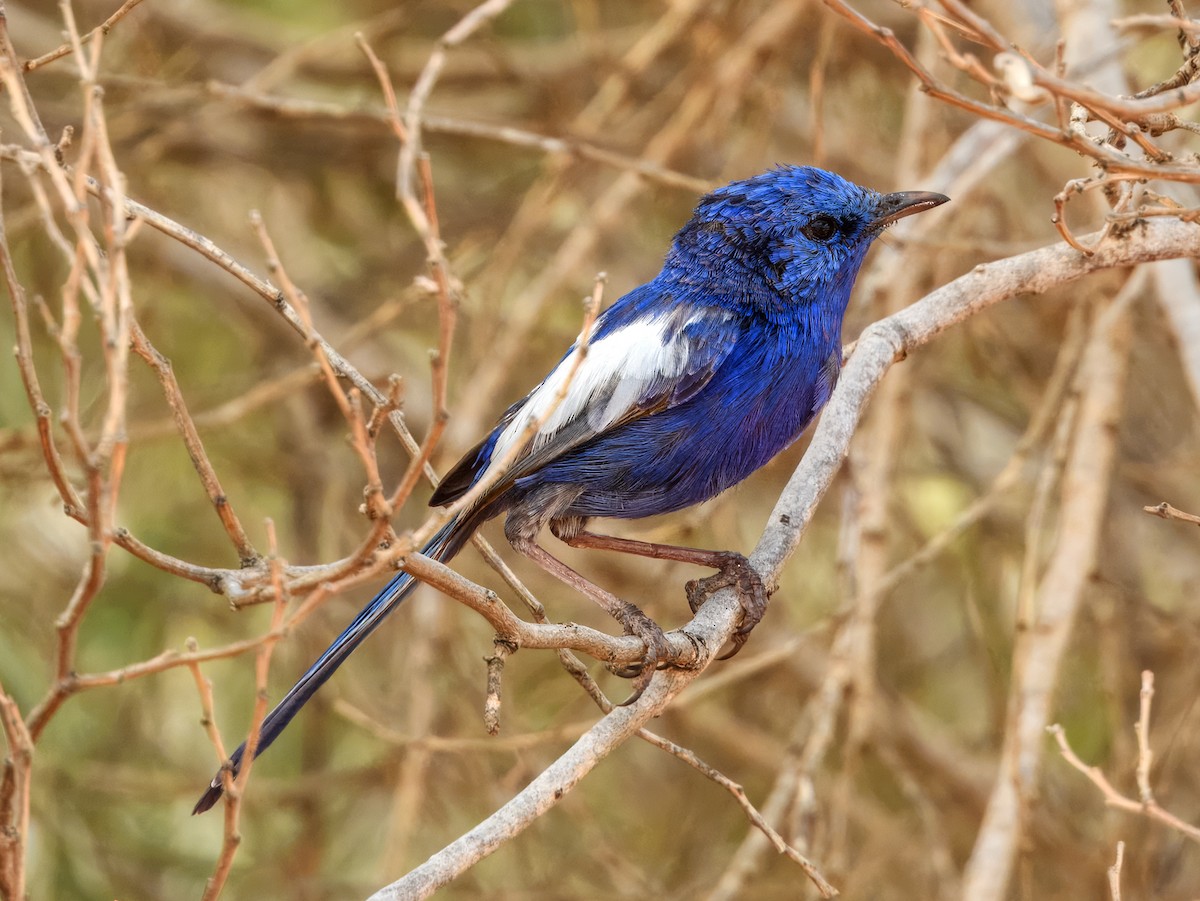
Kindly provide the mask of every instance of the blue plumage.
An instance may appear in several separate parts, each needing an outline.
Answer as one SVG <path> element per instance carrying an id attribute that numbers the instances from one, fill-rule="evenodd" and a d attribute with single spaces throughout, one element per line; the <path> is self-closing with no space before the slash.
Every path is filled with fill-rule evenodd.
<path id="1" fill-rule="evenodd" d="M 878 194 L 825 171 L 806 167 L 782 167 L 707 194 L 675 238 L 658 277 L 622 297 L 598 318 L 583 360 L 574 346 L 538 387 L 506 411 L 493 431 L 449 472 L 430 500 L 435 506 L 455 502 L 495 466 L 499 477 L 480 499 L 441 530 L 422 553 L 449 561 L 484 521 L 506 513 L 505 534 L 516 549 L 597 602 L 647 645 L 635 698 L 652 674 L 665 645 L 660 628 L 637 609 L 591 583 L 548 554 L 535 540 L 545 526 L 569 544 L 612 549 L 712 566 L 743 589 L 745 613 L 741 641 L 761 616 L 766 598 L 740 555 L 641 543 L 595 535 L 584 530 L 591 517 L 636 518 L 675 511 L 702 502 L 735 485 L 797 439 L 830 396 L 840 371 L 841 324 L 855 279 L 871 242 L 891 221 L 945 203 L 945 196 L 927 193 Z M 411 577 L 401 572 L 373 599 L 267 717 L 260 732 L 259 753 L 269 745 L 316 690 L 415 585 Z M 194 811 L 208 810 L 222 793 L 219 774 Z M 231 757 L 235 772 L 245 747 Z"/>

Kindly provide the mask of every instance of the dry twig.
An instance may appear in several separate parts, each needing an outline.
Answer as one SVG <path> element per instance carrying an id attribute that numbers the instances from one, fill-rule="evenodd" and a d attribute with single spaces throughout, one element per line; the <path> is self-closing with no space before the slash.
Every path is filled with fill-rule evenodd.
<path id="1" fill-rule="evenodd" d="M 1064 759 L 1073 767 L 1087 777 L 1101 793 L 1107 806 L 1139 814 L 1168 826 L 1194 842 L 1200 843 L 1200 828 L 1185 821 L 1161 807 L 1155 800 L 1150 786 L 1149 777 L 1153 756 L 1149 740 L 1149 720 L 1154 678 L 1152 672 L 1146 670 L 1142 675 L 1139 719 L 1135 726 L 1139 752 L 1136 768 L 1136 780 L 1140 798 L 1135 800 L 1124 795 L 1115 789 L 1098 767 L 1090 766 L 1079 758 L 1069 744 L 1063 727 L 1056 723 L 1046 728 L 1054 738 Z M 1117 876 L 1119 880 L 1121 855 L 1118 851 Z"/>

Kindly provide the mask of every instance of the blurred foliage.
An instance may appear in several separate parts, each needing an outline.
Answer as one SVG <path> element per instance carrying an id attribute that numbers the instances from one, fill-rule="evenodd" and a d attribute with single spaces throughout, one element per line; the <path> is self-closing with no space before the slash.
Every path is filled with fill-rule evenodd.
<path id="1" fill-rule="evenodd" d="M 110 133 L 132 197 L 204 234 L 254 270 L 266 271 L 247 213 L 260 210 L 292 278 L 308 294 L 318 328 L 373 381 L 404 377 L 408 423 L 419 436 L 429 423 L 428 350 L 437 342 L 434 302 L 412 287 L 425 255 L 394 200 L 395 149 L 375 80 L 351 36 L 362 30 L 403 93 L 467 3 L 157 0 L 140 5 L 105 38 L 103 86 Z M 424 590 L 358 652 L 255 769 L 243 812 L 243 842 L 226 897 L 319 899 L 362 896 L 417 864 L 503 803 L 571 741 L 555 729 L 595 718 L 596 710 L 547 653 L 520 653 L 507 665 L 503 735 L 489 750 L 480 720 L 489 629 L 469 612 Z M 668 5 L 523 0 L 451 56 L 428 113 L 572 139 L 640 159 L 701 85 L 714 89 L 712 107 L 669 148 L 666 165 L 713 185 L 785 162 L 818 163 L 880 190 L 924 188 L 894 181 L 911 80 L 892 57 L 812 3 L 756 51 L 745 79 L 712 86 L 716 68 L 773 4 L 712 2 L 674 32 L 664 28 Z M 1025 525 L 1038 466 L 992 513 L 886 596 L 878 618 L 880 717 L 902 711 L 916 741 L 955 764 L 948 774 L 883 728 L 851 770 L 834 749 L 814 776 L 811 821 L 791 824 L 846 898 L 953 898 L 937 848 L 959 869 L 971 847 L 1002 738 Z M 1200 511 L 1195 410 L 1163 320 L 1150 298 L 1138 304 L 1135 358 L 1101 562 L 1061 680 L 1057 711 L 1077 751 L 1131 793 L 1139 670 L 1157 672 L 1154 782 L 1161 802 L 1186 820 L 1200 822 L 1200 718 L 1194 688 L 1200 678 L 1200 564 L 1196 531 L 1140 513 L 1158 500 Z M 308 377 L 309 351 L 265 302 L 185 248 L 145 228 L 130 250 L 140 322 L 173 365 L 227 493 L 261 548 L 268 516 L 290 563 L 315 563 L 347 554 L 364 532 L 361 471 L 327 391 Z M 652 275 L 697 192 L 649 178 L 598 230 L 501 376 L 488 367 L 530 289 L 623 173 L 597 160 L 433 129 L 427 134 L 447 250 L 466 291 L 451 371 L 452 406 L 485 397 L 487 407 L 456 419 L 435 463 L 444 470 L 508 403 L 537 381 L 574 337 L 595 272 L 607 271 L 610 300 Z M 71 698 L 36 747 L 32 898 L 197 897 L 221 844 L 221 815 L 188 816 L 215 763 L 190 675 L 184 669 Z M 635 742 L 620 750 L 534 827 L 443 891 L 445 898 L 693 897 L 711 887 L 749 828 L 728 795 L 670 757 Z M 909 430 L 896 453 L 889 551 L 899 563 L 962 512 L 1002 468 L 1041 398 L 1072 314 L 1115 290 L 1117 278 L 1100 275 L 1061 293 L 1007 303 L 951 331 L 910 362 Z M 61 515 L 14 364 L 0 363 L 0 681 L 27 711 L 48 685 L 55 627 L 87 552 L 85 531 Z M 1116 839 L 1127 841 L 1125 886 L 1131 897 L 1191 898 L 1200 892 L 1200 853 L 1164 827 L 1107 810 L 1095 790 L 1051 752 L 1012 897 L 1101 898 Z M 739 782 L 760 803 L 804 720 L 814 687 L 806 661 L 785 658 L 754 672 L 715 668 L 655 726 Z M 112 551 L 108 582 L 82 628 L 79 661 L 88 672 L 120 667 L 196 639 L 207 648 L 265 630 L 266 608 L 232 614 L 222 598 Z M 238 564 L 177 438 L 153 373 L 134 365 L 129 455 L 118 520 L 148 544 L 200 564 Z M 1053 241 L 1051 196 L 1085 166 L 1070 153 L 1026 142 L 977 189 L 945 210 L 937 242 L 904 249 L 940 284 L 986 260 Z M 743 666 L 807 629 L 825 646 L 847 599 L 839 532 L 854 489 L 843 475 L 786 571 L 767 618 L 737 663 Z M 749 551 L 803 447 L 793 448 L 740 488 L 687 514 L 621 527 L 627 535 Z M 671 628 L 684 620 L 686 566 L 564 553 L 586 572 Z M 45 239 L 21 179 L 5 176 L 3 210 L 25 288 L 53 304 L 67 270 Z M 280 695 L 371 592 L 331 601 L 275 652 L 272 692 Z M 226 743 L 244 734 L 254 699 L 250 656 L 208 665 Z M 81 116 L 76 70 L 66 58 L 28 76 L 40 114 L 53 135 Z M 16 50 L 30 58 L 59 45 L 62 25 L 53 3 L 6 5 Z M 1032 1 L 980 5 L 1036 53 L 1052 53 L 1054 9 Z M 916 168 L 930 166 L 971 121 L 963 112 L 935 106 L 921 133 Z M 555 617 L 612 629 L 602 613 L 515 561 Z M 748 884 L 755 898 L 796 898 L 810 890 L 793 864 L 772 856 Z M 1148 82 L 1174 70 L 1178 50 L 1162 36 L 1128 42 L 1128 65 Z M 283 112 L 220 92 L 218 82 L 265 98 L 321 101 L 345 115 Z M 62 397 L 56 346 L 41 332 L 34 346 L 48 398 Z M 259 385 L 282 384 L 276 397 L 229 420 L 211 416 Z M 914 22 L 880 0 L 861 6 L 910 41 Z M 87 400 L 103 397 L 103 370 L 85 329 Z M 658 27 L 665 43 L 647 65 L 631 65 L 628 51 Z M 391 438 L 381 450 L 386 482 L 401 473 L 407 456 Z M 75 2 L 81 28 L 103 21 L 116 3 Z M 456 565 L 491 586 L 500 583 L 469 550 Z M 864 300 L 850 309 L 847 337 L 879 315 Z M 425 735 L 465 740 L 461 746 L 422 746 Z M 545 739 L 516 747 L 505 741 L 545 730 Z M 13 345 L 12 319 L 3 316 L 0 344 Z M 415 508 L 398 514 L 398 527 L 421 521 Z M 626 686 L 600 673 L 614 697 Z"/>

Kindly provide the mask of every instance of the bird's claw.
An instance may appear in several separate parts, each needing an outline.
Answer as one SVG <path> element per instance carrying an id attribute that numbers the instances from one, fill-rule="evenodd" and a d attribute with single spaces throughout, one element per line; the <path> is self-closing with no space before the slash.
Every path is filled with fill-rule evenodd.
<path id="1" fill-rule="evenodd" d="M 641 661 L 619 668 L 609 667 L 617 676 L 634 679 L 632 694 L 617 706 L 629 706 L 639 699 L 649 684 L 656 670 L 665 664 L 670 655 L 669 645 L 662 628 L 644 613 L 630 604 L 628 610 L 622 620 L 625 634 L 639 638 L 644 642 L 646 650 Z"/>
<path id="2" fill-rule="evenodd" d="M 712 576 L 688 582 L 685 588 L 690 609 L 695 614 L 707 598 L 720 589 L 734 587 L 738 590 L 739 600 L 742 611 L 741 624 L 731 637 L 733 646 L 732 651 L 716 659 L 727 660 L 739 653 L 754 628 L 762 619 L 766 611 L 768 596 L 763 582 L 744 555 L 734 552 L 723 553 L 720 569 Z"/>

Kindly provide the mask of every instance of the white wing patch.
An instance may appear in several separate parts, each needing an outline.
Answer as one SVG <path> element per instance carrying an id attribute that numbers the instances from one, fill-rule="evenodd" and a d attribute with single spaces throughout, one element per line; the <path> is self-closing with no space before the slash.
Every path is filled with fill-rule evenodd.
<path id="1" fill-rule="evenodd" d="M 507 455 L 533 421 L 545 419 L 534 434 L 529 453 L 544 447 L 566 426 L 586 415 L 590 431 L 599 433 L 612 426 L 638 405 L 671 389 L 671 383 L 686 371 L 690 355 L 686 326 L 696 319 L 714 320 L 714 312 L 710 310 L 681 322 L 668 314 L 630 323 L 589 344 L 581 363 L 576 366 L 580 351 L 574 348 L 527 398 L 497 439 L 490 460 L 497 462 Z M 562 400 L 553 406 L 568 377 L 570 381 Z"/>

